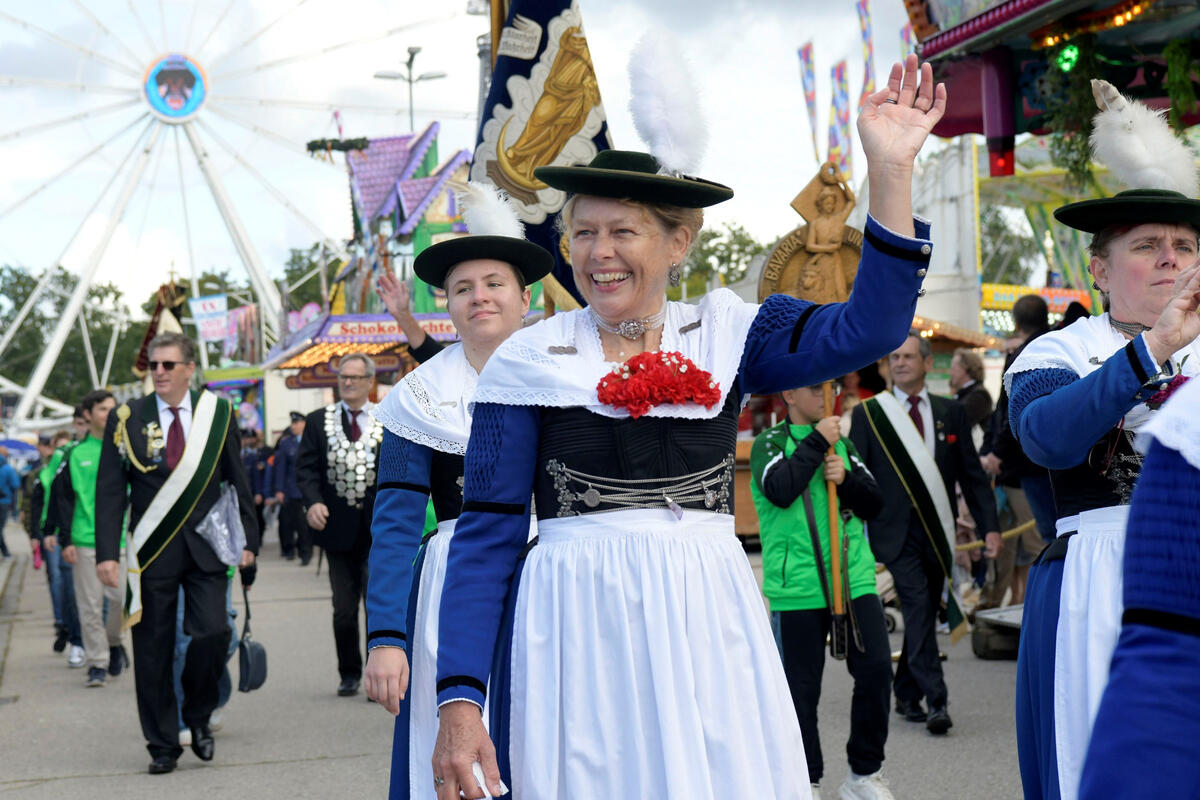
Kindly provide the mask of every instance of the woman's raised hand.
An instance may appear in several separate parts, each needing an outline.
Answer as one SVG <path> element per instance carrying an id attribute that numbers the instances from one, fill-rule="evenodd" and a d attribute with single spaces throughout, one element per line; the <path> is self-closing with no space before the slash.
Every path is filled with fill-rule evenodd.
<path id="1" fill-rule="evenodd" d="M 934 125 L 942 118 L 946 107 L 947 95 L 944 83 L 934 85 L 931 67 L 928 62 L 918 66 L 917 56 L 911 53 L 903 64 L 893 63 L 886 87 L 868 97 L 858 116 L 857 129 L 868 163 L 868 169 L 911 169 L 916 156 Z"/>

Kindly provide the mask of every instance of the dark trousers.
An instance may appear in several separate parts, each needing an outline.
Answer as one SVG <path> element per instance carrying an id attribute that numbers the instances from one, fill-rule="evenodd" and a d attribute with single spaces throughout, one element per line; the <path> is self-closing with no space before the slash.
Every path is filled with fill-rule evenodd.
<path id="1" fill-rule="evenodd" d="M 197 568 L 185 549 L 184 566 L 177 574 L 164 576 L 143 576 L 141 581 L 142 617 L 132 630 L 136 692 L 141 725 L 150 755 L 177 757 L 183 753 L 178 743 L 178 720 L 181 712 L 185 726 L 194 727 L 206 724 L 218 701 L 218 684 L 224 667 L 230 632 L 226 608 L 227 577 L 225 572 L 204 572 Z M 187 650 L 181 681 L 183 696 L 181 707 L 177 705 L 174 686 L 174 650 L 180 585 L 184 596 L 184 630 L 192 638 Z"/>
<path id="2" fill-rule="evenodd" d="M 905 625 L 903 646 L 894 681 L 894 690 L 896 698 L 912 702 L 926 698 L 931 709 L 947 704 L 948 695 L 938 654 L 936 627 L 946 578 L 932 543 L 918 522 L 912 522 L 900 553 L 887 567 L 893 578 Z"/>
<path id="3" fill-rule="evenodd" d="M 361 678 L 363 661 L 359 630 L 359 609 L 365 598 L 367 579 L 369 547 L 369 537 L 362 535 L 351 550 L 338 552 L 326 550 L 333 605 L 333 626 L 338 662 L 339 675 L 343 678 Z"/>
<path id="4" fill-rule="evenodd" d="M 861 776 L 871 774 L 881 769 L 888 730 L 892 675 L 890 647 L 883 610 L 877 595 L 871 594 L 851 600 L 861 630 L 865 652 L 859 652 L 851 640 L 846 662 L 854 681 L 851 705 L 851 727 L 846 749 L 850 769 Z M 818 708 L 826 649 L 826 638 L 830 630 L 831 616 L 827 609 L 780 612 L 779 616 L 783 664 L 801 729 L 810 780 L 815 783 L 821 781 L 824 766 L 818 731 Z"/>
<path id="5" fill-rule="evenodd" d="M 279 534 L 282 552 L 285 557 L 297 551 L 302 560 L 307 561 L 312 557 L 312 535 L 306 521 L 306 517 L 302 499 L 286 499 L 280 510 L 279 521 Z"/>

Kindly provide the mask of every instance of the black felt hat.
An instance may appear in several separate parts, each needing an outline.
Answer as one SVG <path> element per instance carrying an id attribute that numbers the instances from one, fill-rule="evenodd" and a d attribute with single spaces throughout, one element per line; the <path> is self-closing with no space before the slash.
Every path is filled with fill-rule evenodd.
<path id="1" fill-rule="evenodd" d="M 660 174 L 660 164 L 651 154 L 633 151 L 602 150 L 585 166 L 541 167 L 534 169 L 534 176 L 552 187 L 572 193 L 634 200 L 642 202 L 693 208 L 708 207 L 732 198 L 734 193 L 732 189 L 721 184 L 695 177 Z"/>
<path id="2" fill-rule="evenodd" d="M 453 267 L 465 261 L 480 259 L 492 259 L 508 263 L 521 274 L 525 285 L 530 285 L 550 273 L 554 265 L 554 257 L 543 248 L 524 239 L 498 235 L 467 235 L 439 242 L 424 249 L 416 256 L 413 266 L 415 273 L 427 284 L 444 289 L 445 278 Z"/>
<path id="3" fill-rule="evenodd" d="M 1200 233 L 1200 200 L 1192 199 L 1179 192 L 1160 189 L 1131 189 L 1117 194 L 1109 198 L 1086 200 L 1065 205 L 1055 210 L 1054 215 L 1058 221 L 1072 228 L 1094 234 L 1106 228 L 1116 225 L 1132 225 L 1152 223 L 1169 224 L 1187 224 Z"/>

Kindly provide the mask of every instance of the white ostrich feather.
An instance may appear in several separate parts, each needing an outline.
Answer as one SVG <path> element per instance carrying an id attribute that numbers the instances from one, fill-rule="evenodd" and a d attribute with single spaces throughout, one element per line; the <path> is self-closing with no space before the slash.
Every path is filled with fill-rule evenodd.
<path id="1" fill-rule="evenodd" d="M 1092 79 L 1092 90 L 1100 111 L 1093 119 L 1093 130 L 1090 141 L 1094 157 L 1105 165 L 1120 180 L 1130 188 L 1174 190 L 1194 199 L 1200 192 L 1193 152 L 1170 131 L 1164 112 L 1155 111 L 1141 103 L 1124 97 L 1109 82 Z"/>
<path id="2" fill-rule="evenodd" d="M 462 210 L 462 216 L 470 235 L 489 235 L 524 238 L 524 227 L 506 192 L 488 183 L 449 181 L 448 185 L 455 193 Z"/>
<path id="3" fill-rule="evenodd" d="M 631 89 L 630 109 L 637 132 L 666 172 L 693 175 L 697 174 L 707 143 L 708 134 L 700 106 L 699 98 L 687 65 L 675 40 L 664 32 L 653 32 L 645 35 L 632 50 L 629 66 Z"/>

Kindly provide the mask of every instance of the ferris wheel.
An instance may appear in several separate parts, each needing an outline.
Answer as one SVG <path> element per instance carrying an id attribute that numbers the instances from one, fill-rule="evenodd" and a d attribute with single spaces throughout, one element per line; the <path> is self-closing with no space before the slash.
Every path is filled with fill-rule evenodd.
<path id="1" fill-rule="evenodd" d="M 23 96 L 31 117 L 49 107 L 70 112 L 9 128 L 21 114 L 7 114 L 0 124 L 0 163 L 11 163 L 4 150 L 68 131 L 53 172 L 35 175 L 0 204 L 0 242 L 14 242 L 47 212 L 33 209 L 57 188 L 70 183 L 72 201 L 54 206 L 58 257 L 45 263 L 36 287 L 0 340 L 0 358 L 33 307 L 48 289 L 55 268 L 73 248 L 87 247 L 86 256 L 75 259 L 79 279 L 24 389 L 12 420 L 18 426 L 39 411 L 61 407 L 41 394 L 119 229 L 130 238 L 132 207 L 144 200 L 141 231 L 152 211 L 166 208 L 181 262 L 190 264 L 195 291 L 197 241 L 208 247 L 218 237 L 243 268 L 259 311 L 266 346 L 281 338 L 281 293 L 263 263 L 249 219 L 271 206 L 300 230 L 295 247 L 321 241 L 333 254 L 344 255 L 350 227 L 346 201 L 336 220 L 304 206 L 309 193 L 346 194 L 345 174 L 338 166 L 310 158 L 303 143 L 329 129 L 339 114 L 389 115 L 398 125 L 412 112 L 403 102 L 374 101 L 355 81 L 370 84 L 369 71 L 337 88 L 306 92 L 304 79 L 291 77 L 311 65 L 379 43 L 394 49 L 396 36 L 468 13 L 466 2 L 458 11 L 404 20 L 383 0 L 361 0 L 360 16 L 336 39 L 332 34 L 355 0 L 224 0 L 219 3 L 167 0 L 55 0 L 52 11 L 24 0 L 0 0 L 0 46 L 8 33 L 36 43 L 53 54 L 40 75 L 37 58 L 20 59 L 21 70 L 0 59 L 0 98 Z M 198 191 L 211 197 L 207 210 L 217 229 L 198 230 Z M 167 263 L 140 266 L 155 271 L 144 278 L 147 293 L 166 278 Z M 424 113 L 466 121 L 475 111 L 423 107 Z M 258 162 L 269 153 L 286 164 L 272 173 Z M 320 30 L 317 42 L 295 33 Z M 73 76 L 55 68 L 74 61 Z M 73 98 L 70 107 L 54 102 L 64 96 Z M 291 114 L 290 131 L 280 120 Z M 294 172 L 310 176 L 298 184 Z M 107 382 L 108 364 L 98 384 Z M 14 385 L 0 373 L 0 384 Z"/>

